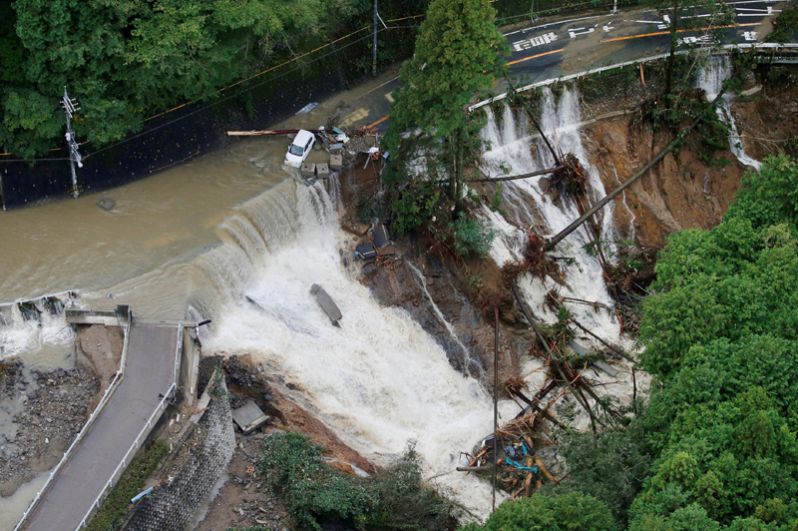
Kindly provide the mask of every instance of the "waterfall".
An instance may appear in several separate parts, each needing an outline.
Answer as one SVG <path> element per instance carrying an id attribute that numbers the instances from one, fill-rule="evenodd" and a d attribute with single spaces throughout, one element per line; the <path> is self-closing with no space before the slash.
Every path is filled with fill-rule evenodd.
<path id="1" fill-rule="evenodd" d="M 553 255 L 562 259 L 558 261 L 564 274 L 563 285 L 550 278 L 540 279 L 527 274 L 519 279 L 519 287 L 538 318 L 551 322 L 556 321 L 556 315 L 545 307 L 544 300 L 548 291 L 553 290 L 565 297 L 595 302 L 604 309 L 595 310 L 586 304 L 565 302 L 566 307 L 579 322 L 608 341 L 622 343 L 620 325 L 613 312 L 614 304 L 606 288 L 603 269 L 591 246 L 592 237 L 587 226 L 583 225 L 560 243 Z M 490 175 L 531 173 L 554 165 L 555 161 L 542 139 L 537 135 L 530 134 L 526 116 L 522 111 L 516 115 L 508 105 L 504 104 L 500 129 L 493 109 L 487 109 L 487 124 L 480 134 L 488 149 L 483 154 L 483 171 Z M 564 153 L 572 153 L 580 160 L 588 175 L 588 201 L 592 203 L 607 195 L 597 170 L 591 163 L 582 142 L 580 129 L 581 117 L 578 93 L 576 87 L 564 87 L 558 99 L 549 88 L 543 90 L 540 126 L 558 150 Z M 525 198 L 532 215 L 523 217 L 531 220 L 531 230 L 544 237 L 551 237 L 580 216 L 577 206 L 568 200 L 558 206 L 543 191 L 540 178 L 504 182 L 505 187 L 514 189 L 514 193 Z M 609 204 L 598 214 L 603 251 L 610 260 L 616 253 L 615 242 L 617 238 L 613 224 L 613 205 Z M 485 215 L 508 249 L 520 251 L 518 233 L 508 230 L 504 221 Z M 506 261 L 508 253 L 500 249 L 491 254 Z M 594 343 L 593 339 L 586 339 L 586 343 Z"/>
<path id="2" fill-rule="evenodd" d="M 695 84 L 699 88 L 704 90 L 707 101 L 713 101 L 718 95 L 723 87 L 723 83 L 731 77 L 732 69 L 730 58 L 726 56 L 711 56 L 707 64 L 702 66 L 698 71 Z M 742 164 L 753 168 L 759 172 L 761 162 L 749 156 L 746 152 L 731 109 L 733 98 L 731 94 L 725 93 L 716 108 L 716 112 L 721 121 L 729 127 L 729 142 L 730 150 Z"/>
<path id="3" fill-rule="evenodd" d="M 62 294 L 50 295 L 31 300 L 0 304 L 0 359 L 10 356 L 25 356 L 27 362 L 36 368 L 46 369 L 50 366 L 57 366 L 61 357 L 72 350 L 74 335 L 72 328 L 65 322 L 64 309 L 78 305 L 72 293 Z M 52 355 L 53 359 L 48 360 Z"/>
<path id="4" fill-rule="evenodd" d="M 446 318 L 433 298 L 428 289 L 426 279 L 421 271 L 414 265 L 408 261 L 406 263 L 420 283 L 419 284 L 437 319 L 444 327 L 457 346 L 458 346 L 463 354 L 463 367 L 467 368 L 474 367 L 478 367 L 482 377 L 484 377 L 484 372 L 479 361 L 474 360 L 468 348 L 462 343 L 453 326 Z"/>
<path id="5" fill-rule="evenodd" d="M 320 183 L 307 187 L 290 181 L 239 207 L 220 226 L 221 245 L 204 255 L 198 263 L 207 281 L 198 286 L 194 308 L 214 322 L 202 336 L 204 353 L 248 354 L 268 368 L 282 392 L 318 417 L 347 444 L 377 464 L 384 464 L 404 450 L 409 441 L 414 441 L 424 464 L 425 476 L 436 476 L 435 482 L 475 514 L 484 516 L 490 511 L 490 485 L 472 476 L 453 471 L 463 461 L 459 453 L 470 450 L 475 441 L 492 430 L 492 401 L 478 381 L 453 370 L 442 347 L 403 309 L 381 307 L 341 254 L 349 255 L 354 243 L 339 227 L 336 204 Z M 340 328 L 333 327 L 310 293 L 313 282 L 323 286 L 343 312 Z M 518 407 L 510 403 L 502 405 L 508 416 Z"/>

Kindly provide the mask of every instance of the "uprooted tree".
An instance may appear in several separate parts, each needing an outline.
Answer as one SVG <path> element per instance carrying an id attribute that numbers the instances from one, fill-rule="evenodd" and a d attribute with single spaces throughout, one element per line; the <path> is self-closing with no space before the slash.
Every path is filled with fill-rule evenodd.
<path id="1" fill-rule="evenodd" d="M 432 0 L 417 39 L 414 57 L 403 65 L 400 74 L 404 86 L 398 91 L 392 111 L 392 121 L 385 142 L 398 161 L 392 172 L 394 178 L 404 175 L 408 161 L 423 156 L 427 157 L 427 179 L 438 179 L 441 174 L 448 177 L 450 198 L 459 207 L 463 195 L 464 167 L 480 146 L 479 131 L 484 124 L 482 113 L 469 113 L 467 107 L 474 97 L 492 88 L 497 77 L 505 67 L 502 57 L 506 49 L 506 41 L 495 25 L 495 11 L 488 0 Z"/>

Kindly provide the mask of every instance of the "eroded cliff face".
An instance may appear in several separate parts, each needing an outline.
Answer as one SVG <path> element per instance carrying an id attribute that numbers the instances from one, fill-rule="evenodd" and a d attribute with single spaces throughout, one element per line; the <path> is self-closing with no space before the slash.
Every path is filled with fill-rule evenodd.
<path id="1" fill-rule="evenodd" d="M 680 149 L 667 155 L 661 163 L 628 189 L 616 203 L 614 214 L 617 229 L 623 237 L 635 240 L 641 248 L 662 248 L 669 233 L 688 228 L 709 229 L 720 222 L 749 168 L 743 164 L 728 150 L 716 154 L 714 162 L 708 165 L 699 158 L 700 150 L 693 139 Z M 598 121 L 583 128 L 583 141 L 594 164 L 598 167 L 607 191 L 615 188 L 657 154 L 670 141 L 666 135 L 655 133 L 632 114 Z M 732 105 L 732 112 L 746 151 L 750 156 L 760 160 L 789 148 L 788 140 L 798 135 L 798 89 L 788 84 L 765 84 L 763 88 L 750 96 L 736 98 Z"/>
<path id="2" fill-rule="evenodd" d="M 708 165 L 701 161 L 697 152 L 689 144 L 680 150 L 670 153 L 644 177 L 630 187 L 617 202 L 614 212 L 616 229 L 625 239 L 633 239 L 643 248 L 662 248 L 668 233 L 694 227 L 707 229 L 717 224 L 727 209 L 747 168 L 743 166 L 729 153 L 722 153 L 718 162 Z M 586 129 L 583 138 L 594 164 L 599 168 L 606 190 L 612 190 L 633 174 L 667 145 L 669 138 L 637 124 L 627 116 L 595 122 Z"/>

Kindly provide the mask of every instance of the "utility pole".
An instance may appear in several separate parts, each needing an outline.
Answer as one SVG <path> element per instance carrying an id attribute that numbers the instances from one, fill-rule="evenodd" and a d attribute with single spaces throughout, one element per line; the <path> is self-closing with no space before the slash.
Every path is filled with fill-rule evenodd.
<path id="1" fill-rule="evenodd" d="M 377 72 L 377 25 L 379 16 L 378 13 L 378 0 L 374 0 L 373 4 L 372 23 L 372 76 L 376 78 Z"/>
<path id="2" fill-rule="evenodd" d="M 75 138 L 75 134 L 72 128 L 71 120 L 74 113 L 81 110 L 76 100 L 69 97 L 66 86 L 65 86 L 63 96 L 60 103 L 64 110 L 66 118 L 66 132 L 65 137 L 70 156 L 70 165 L 72 181 L 72 191 L 73 197 L 77 198 L 79 194 L 75 164 L 79 168 L 83 168 L 82 159 L 78 149 L 79 147 Z"/>

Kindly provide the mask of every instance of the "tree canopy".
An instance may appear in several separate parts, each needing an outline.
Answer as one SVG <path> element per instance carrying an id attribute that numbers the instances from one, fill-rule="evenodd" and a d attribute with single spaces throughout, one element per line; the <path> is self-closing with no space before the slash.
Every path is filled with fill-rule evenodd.
<path id="1" fill-rule="evenodd" d="M 156 0 L 149 2 L 132 0 L 18 0 L 0 5 L 0 58 L 4 67 L 0 89 L 0 147 L 30 158 L 58 144 L 63 132 L 63 117 L 58 111 L 58 100 L 65 84 L 81 102 L 83 110 L 76 118 L 75 129 L 82 138 L 102 145 L 140 127 L 148 114 L 160 111 L 178 103 L 207 98 L 223 86 L 284 55 L 326 39 L 354 18 L 368 13 L 368 0 Z"/>
<path id="2" fill-rule="evenodd" d="M 483 114 L 469 114 L 466 107 L 480 94 L 492 88 L 497 77 L 504 69 L 503 56 L 507 46 L 506 41 L 495 25 L 496 13 L 488 0 L 432 0 L 420 29 L 413 58 L 404 64 L 399 74 L 404 84 L 398 92 L 391 112 L 392 120 L 386 141 L 390 149 L 400 151 L 412 159 L 412 150 L 418 146 L 419 140 L 432 140 L 452 181 L 451 195 L 457 201 L 462 180 L 463 159 L 474 144 L 484 120 Z M 402 139 L 401 133 L 415 129 L 421 134 Z"/>

